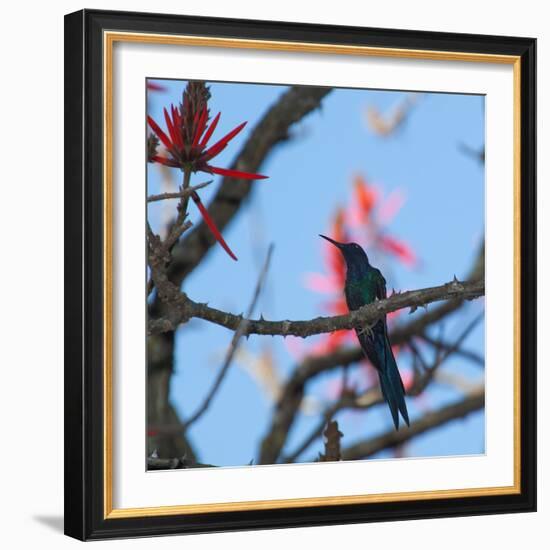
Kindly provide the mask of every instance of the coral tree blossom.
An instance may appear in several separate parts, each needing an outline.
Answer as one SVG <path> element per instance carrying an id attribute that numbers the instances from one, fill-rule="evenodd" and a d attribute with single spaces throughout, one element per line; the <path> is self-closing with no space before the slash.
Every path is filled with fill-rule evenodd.
<path id="1" fill-rule="evenodd" d="M 164 107 L 164 117 L 167 129 L 167 134 L 151 116 L 147 117 L 148 123 L 168 152 L 168 157 L 156 155 L 151 160 L 165 165 L 183 169 L 189 169 L 193 172 L 201 171 L 207 173 L 246 179 L 263 179 L 267 177 L 263 175 L 218 167 L 211 165 L 210 161 L 222 152 L 233 138 L 245 127 L 246 121 L 240 124 L 212 145 L 209 146 L 209 142 L 220 120 L 221 112 L 209 123 L 210 116 L 207 103 L 210 96 L 209 89 L 201 82 L 189 82 L 183 95 L 182 102 L 179 107 L 170 106 L 170 112 Z"/>
<path id="2" fill-rule="evenodd" d="M 180 169 L 188 175 L 195 172 L 203 172 L 242 179 L 266 179 L 264 175 L 219 167 L 211 165 L 211 161 L 224 150 L 232 139 L 239 134 L 247 122 L 243 122 L 213 144 L 209 145 L 222 113 L 218 113 L 214 119 L 210 121 L 210 112 L 208 106 L 210 91 L 204 82 L 188 82 L 179 107 L 172 104 L 169 110 L 163 109 L 167 131 L 163 130 L 151 116 L 147 116 L 148 124 L 158 139 L 166 148 L 167 156 L 159 155 L 156 150 L 156 143 L 148 143 L 148 157 L 149 161 Z M 214 221 L 201 201 L 199 196 L 195 190 L 191 195 L 205 222 L 216 239 L 233 260 L 238 260 L 223 238 Z"/>

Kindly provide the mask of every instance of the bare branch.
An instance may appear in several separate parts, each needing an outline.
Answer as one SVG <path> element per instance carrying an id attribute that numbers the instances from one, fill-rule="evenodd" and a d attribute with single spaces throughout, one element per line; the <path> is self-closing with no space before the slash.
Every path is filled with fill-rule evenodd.
<path id="1" fill-rule="evenodd" d="M 358 460 L 371 456 L 383 450 L 401 445 L 418 435 L 441 426 L 450 421 L 461 418 L 484 407 L 485 401 L 485 390 L 484 385 L 480 385 L 462 400 L 435 411 L 426 413 L 423 417 L 416 421 L 412 422 L 408 429 L 392 430 L 374 438 L 356 444 L 342 450 L 343 460 Z"/>
<path id="2" fill-rule="evenodd" d="M 169 246 L 172 238 L 180 231 L 185 231 L 192 223 L 179 221 L 177 230 L 173 228 L 170 234 L 164 242 L 152 230 L 149 223 L 146 224 L 147 234 L 148 258 L 148 262 L 151 272 L 151 277 L 148 283 L 148 293 L 152 289 L 153 285 L 157 287 L 159 297 L 164 303 L 173 304 L 181 303 L 183 296 L 175 285 L 168 280 L 166 273 L 166 267 L 170 257 Z"/>
<path id="3" fill-rule="evenodd" d="M 273 335 L 306 337 L 318 334 L 370 325 L 390 312 L 405 308 L 414 309 L 425 306 L 433 302 L 453 299 L 470 300 L 483 296 L 485 289 L 484 280 L 469 282 L 461 282 L 456 279 L 443 285 L 395 294 L 384 300 L 377 301 L 345 315 L 330 317 L 319 317 L 305 321 L 269 321 L 262 319 L 248 321 L 245 334 Z M 164 319 L 150 321 L 149 334 L 165 331 L 169 326 L 173 331 L 178 323 L 194 317 L 206 320 L 236 331 L 243 321 L 242 315 L 237 315 L 212 308 L 205 304 L 196 303 L 182 293 L 178 303 L 173 305 L 173 314 L 170 320 Z"/>
<path id="4" fill-rule="evenodd" d="M 149 250 L 148 261 L 152 271 L 152 275 L 147 285 L 147 296 L 151 293 L 156 283 L 154 274 L 158 278 L 162 277 L 168 287 L 169 281 L 166 275 L 166 271 L 171 261 L 171 253 L 174 246 L 184 232 L 192 226 L 192 222 L 186 221 L 189 196 L 191 170 L 184 170 L 183 175 L 183 182 L 179 194 L 179 202 L 177 208 L 178 213 L 176 219 L 172 225 L 165 240 L 161 241 L 159 237 L 154 234 L 148 222 L 147 223 L 147 234 Z"/>
<path id="5" fill-rule="evenodd" d="M 175 199 L 179 199 L 189 197 L 196 191 L 205 187 L 212 183 L 213 180 L 209 180 L 198 184 L 194 186 L 191 186 L 178 192 L 174 192 L 170 193 L 169 192 L 155 195 L 151 195 L 147 198 L 147 202 L 155 202 L 164 200 Z"/>
<path id="6" fill-rule="evenodd" d="M 178 213 L 175 221 L 170 230 L 170 231 L 163 244 L 167 252 L 171 253 L 174 246 L 177 242 L 182 234 L 187 228 L 183 229 L 184 223 L 187 216 L 189 198 L 190 194 L 186 192 L 189 190 L 191 178 L 191 170 L 186 168 L 183 172 L 183 181 L 180 187 L 180 191 L 182 195 L 178 204 L 177 209 Z M 170 256 L 170 263 L 172 259 Z"/>
<path id="7" fill-rule="evenodd" d="M 210 390 L 203 402 L 196 411 L 183 425 L 183 429 L 186 429 L 203 415 L 209 407 L 213 399 L 228 371 L 234 356 L 238 348 L 239 342 L 242 337 L 246 332 L 250 317 L 254 311 L 266 278 L 273 251 L 273 245 L 270 245 L 267 256 L 257 282 L 254 293 L 245 317 L 243 318 L 234 334 L 223 365 Z"/>
<path id="8" fill-rule="evenodd" d="M 485 364 L 485 359 L 482 355 L 471 350 L 461 348 L 454 351 L 454 353 L 463 357 L 469 360 L 474 363 L 483 367 Z M 419 337 L 432 346 L 437 350 L 445 351 L 450 349 L 454 345 L 449 342 L 447 342 L 440 338 L 433 338 L 426 334 L 424 334 Z"/>
<path id="9" fill-rule="evenodd" d="M 347 408 L 364 408 L 359 404 L 357 396 L 354 393 L 348 392 L 342 395 L 339 400 L 328 407 L 322 414 L 321 419 L 317 425 L 295 451 L 284 457 L 282 461 L 285 463 L 292 463 L 296 461 L 298 457 L 302 455 L 322 434 L 324 429 L 338 411 Z M 379 393 L 374 391 L 370 393 L 378 393 L 377 397 L 379 398 Z"/>
<path id="10" fill-rule="evenodd" d="M 422 392 L 433 378 L 438 368 L 443 364 L 446 359 L 458 351 L 465 340 L 478 324 L 480 323 L 484 316 L 484 312 L 483 311 L 470 322 L 452 345 L 445 350 L 438 349 L 437 351 L 435 360 L 431 367 L 425 369 L 425 372 L 415 380 L 409 393 L 416 396 Z M 412 341 L 408 344 L 411 345 Z"/>
<path id="11" fill-rule="evenodd" d="M 319 462 L 340 461 L 341 459 L 341 440 L 343 436 L 338 427 L 338 421 L 328 421 L 326 428 L 323 434 L 325 438 L 324 448 L 325 452 L 319 455 Z"/>

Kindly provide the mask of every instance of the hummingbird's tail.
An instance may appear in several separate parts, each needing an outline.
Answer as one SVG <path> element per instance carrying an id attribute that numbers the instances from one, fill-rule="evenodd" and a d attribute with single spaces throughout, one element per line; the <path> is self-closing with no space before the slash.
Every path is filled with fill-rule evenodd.
<path id="1" fill-rule="evenodd" d="M 405 390 L 394 356 L 388 343 L 389 352 L 387 355 L 388 360 L 385 363 L 384 368 L 379 370 L 379 377 L 382 394 L 390 409 L 396 431 L 399 427 L 399 411 L 408 427 L 410 425 L 408 413 L 405 400 Z"/>

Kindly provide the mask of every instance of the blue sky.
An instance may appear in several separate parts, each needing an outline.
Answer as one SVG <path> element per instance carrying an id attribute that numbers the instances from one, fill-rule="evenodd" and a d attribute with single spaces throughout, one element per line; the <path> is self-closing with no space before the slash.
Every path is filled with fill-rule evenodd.
<path id="1" fill-rule="evenodd" d="M 320 234 L 326 231 L 336 207 L 350 201 L 353 176 L 360 173 L 387 195 L 399 189 L 407 199 L 389 227 L 392 234 L 409 243 L 421 261 L 414 269 L 383 257 L 382 262 L 389 289 L 403 290 L 441 284 L 465 276 L 475 257 L 484 231 L 484 166 L 460 150 L 460 143 L 479 150 L 484 144 L 484 99 L 480 96 L 425 93 L 420 96 L 404 125 L 389 137 L 379 137 L 368 128 L 364 117 L 367 106 L 374 106 L 384 114 L 396 106 L 406 96 L 403 92 L 338 89 L 328 95 L 319 109 L 292 128 L 292 140 L 276 149 L 260 170 L 270 179 L 255 182 L 252 197 L 223 234 L 240 261 L 234 263 L 218 245 L 184 283 L 184 289 L 195 301 L 206 301 L 215 307 L 238 313 L 247 309 L 269 243 L 275 246 L 267 281 L 256 311 L 269 319 L 305 319 L 324 313 L 322 306 L 327 297 L 305 288 L 304 274 L 324 271 Z M 222 466 L 243 465 L 256 458 L 259 444 L 269 425 L 273 406 L 247 371 L 236 360 L 211 408 L 191 429 L 190 436 L 202 461 Z M 220 366 L 233 333 L 197 319 L 177 330 L 176 371 L 172 380 L 171 399 L 183 418 L 193 413 L 207 392 Z M 223 112 L 214 140 L 247 119 L 248 125 L 216 159 L 216 165 L 228 168 L 255 124 L 285 90 L 286 86 L 211 83 L 210 113 Z M 405 449 L 407 456 L 433 456 L 484 452 L 484 412 L 479 412 L 414 439 Z M 338 416 L 344 446 L 389 429 L 392 421 L 386 406 L 363 413 L 343 413 Z M 251 336 L 241 348 L 254 356 L 269 348 L 282 380 L 297 364 L 281 338 Z M 163 105 L 180 102 L 185 81 L 156 81 L 167 89 L 149 95 L 149 113 L 160 123 Z M 470 303 L 445 323 L 446 338 L 452 340 L 483 307 L 482 300 Z M 457 388 L 435 383 L 421 406 L 435 408 L 460 398 Z M 453 357 L 442 369 L 474 382 L 483 381 L 483 369 Z M 301 414 L 285 449 L 291 451 L 317 422 L 318 417 Z M 167 210 L 175 212 L 175 201 L 149 204 L 149 219 L 157 231 Z M 339 372 L 322 377 L 307 389 L 319 401 L 327 401 L 327 388 Z M 484 327 L 482 322 L 466 341 L 467 348 L 482 354 Z M 148 165 L 148 194 L 161 191 L 159 167 Z M 214 176 L 215 183 L 199 192 L 204 203 L 210 202 L 222 177 Z M 319 441 L 302 458 L 312 460 L 322 448 Z M 422 414 L 412 399 L 408 401 L 412 420 Z M 199 223 L 200 215 L 191 203 L 190 219 Z M 181 177 L 176 169 L 166 169 L 173 174 L 173 190 Z M 209 179 L 207 174 L 194 174 L 193 184 Z M 409 360 L 404 355 L 399 367 L 407 368 Z"/>

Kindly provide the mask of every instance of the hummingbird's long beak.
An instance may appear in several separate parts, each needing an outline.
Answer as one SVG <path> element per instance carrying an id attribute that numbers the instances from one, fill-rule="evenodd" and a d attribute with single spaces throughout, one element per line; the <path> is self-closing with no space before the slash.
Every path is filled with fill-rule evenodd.
<path id="1" fill-rule="evenodd" d="M 341 248 L 343 243 L 340 243 L 326 236 L 320 234 L 319 236 L 336 246 L 336 247 Z"/>

